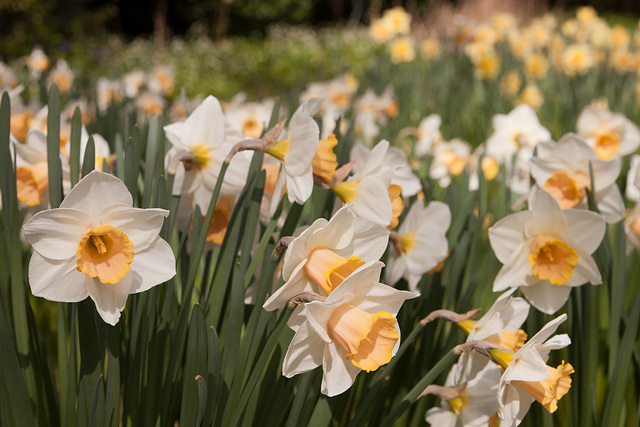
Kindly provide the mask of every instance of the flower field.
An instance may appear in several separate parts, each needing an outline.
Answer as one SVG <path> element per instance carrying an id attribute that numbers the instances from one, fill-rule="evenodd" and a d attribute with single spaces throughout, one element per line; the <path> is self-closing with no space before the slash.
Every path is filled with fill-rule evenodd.
<path id="1" fill-rule="evenodd" d="M 16 61 L 0 62 L 0 343 L 0 424 L 7 426 L 161 425 L 460 426 L 631 426 L 640 424 L 640 291 L 640 82 L 640 25 L 610 24 L 588 6 L 569 14 L 520 19 L 504 12 L 478 17 L 442 14 L 440 27 L 417 22 L 401 7 L 386 10 L 366 28 L 312 30 L 304 27 L 273 27 L 265 40 L 233 39 L 215 43 L 205 37 L 175 39 L 159 51 L 143 40 L 126 45 L 114 38 L 84 54 L 55 58 L 37 46 Z"/>

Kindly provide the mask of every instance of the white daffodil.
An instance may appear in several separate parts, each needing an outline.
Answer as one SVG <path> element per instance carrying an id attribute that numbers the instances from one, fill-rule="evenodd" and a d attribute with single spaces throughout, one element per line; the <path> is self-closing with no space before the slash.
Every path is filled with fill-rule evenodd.
<path id="1" fill-rule="evenodd" d="M 312 160 L 318 148 L 320 131 L 318 126 L 312 116 L 320 107 L 319 99 L 312 99 L 299 107 L 290 119 L 285 137 L 277 142 L 266 151 L 282 162 L 282 169 L 277 181 L 285 183 L 288 198 L 291 203 L 303 204 L 311 195 L 313 188 L 313 175 Z"/>
<path id="2" fill-rule="evenodd" d="M 490 351 L 491 358 L 505 370 L 500 380 L 498 391 L 498 415 L 501 420 L 500 426 L 513 427 L 519 425 L 528 411 L 531 404 L 535 399 L 551 413 L 555 412 L 558 402 L 569 390 L 571 386 L 571 379 L 569 375 L 575 371 L 569 363 L 562 362 L 556 369 L 547 365 L 548 355 L 551 350 L 560 349 L 569 345 L 571 341 L 567 334 L 557 335 L 548 339 L 556 330 L 560 323 L 564 322 L 568 316 L 564 314 L 548 323 L 518 351 L 514 353 L 499 349 L 494 349 Z"/>
<path id="3" fill-rule="evenodd" d="M 393 225 L 401 212 L 401 203 L 399 211 L 393 204 L 393 195 L 398 196 L 400 194 L 391 194 L 390 187 L 400 187 L 390 185 L 395 167 L 387 165 L 385 160 L 389 145 L 388 141 L 382 139 L 370 152 L 363 165 L 359 166 L 359 171 L 346 181 L 338 183 L 332 190 L 345 203 L 351 203 L 353 212 L 357 216 L 386 227 Z"/>
<path id="4" fill-rule="evenodd" d="M 542 191 L 535 191 L 531 197 L 529 210 L 508 215 L 489 229 L 489 239 L 497 259 L 504 264 L 495 279 L 493 287 L 495 293 L 511 287 L 520 287 L 524 295 L 531 304 L 539 310 L 547 314 L 553 314 L 567 301 L 572 287 L 579 286 L 587 282 L 599 285 L 602 281 L 601 276 L 596 264 L 591 255 L 601 243 L 606 229 L 605 220 L 596 213 L 584 210 L 561 210 L 557 202 L 549 193 Z"/>
<path id="5" fill-rule="evenodd" d="M 407 280 L 410 291 L 418 293 L 417 285 L 423 275 L 437 266 L 438 263 L 444 260 L 448 252 L 448 243 L 446 235 L 451 222 L 451 214 L 448 204 L 436 201 L 431 202 L 426 208 L 421 201 L 416 201 L 404 219 L 397 233 L 393 232 L 393 244 L 390 248 L 388 263 L 385 272 L 387 283 L 392 285 L 396 283 L 403 277 Z"/>
<path id="6" fill-rule="evenodd" d="M 175 170 L 175 178 L 173 190 L 174 195 L 195 193 L 195 202 L 199 204 L 204 212 L 208 207 L 209 199 L 215 187 L 223 162 L 235 144 L 241 140 L 242 136 L 238 133 L 226 131 L 225 117 L 218 101 L 214 96 L 209 96 L 199 105 L 185 121 L 171 124 L 164 127 L 167 138 L 173 146 L 166 156 L 165 161 L 170 171 Z M 232 160 L 225 176 L 221 190 L 222 194 L 238 194 L 246 183 L 246 168 L 249 162 L 247 155 L 236 155 Z"/>
<path id="7" fill-rule="evenodd" d="M 288 324 L 295 332 L 283 362 L 282 373 L 288 378 L 311 370 L 323 365 L 323 377 L 321 392 L 329 397 L 344 393 L 353 383 L 357 375 L 363 370 L 370 372 L 389 362 L 400 346 L 400 330 L 395 316 L 406 299 L 416 297 L 412 293 L 395 289 L 379 282 L 382 263 L 378 261 L 366 264 L 350 275 L 326 299 L 300 304 L 289 319 Z"/>
<path id="8" fill-rule="evenodd" d="M 37 129 L 33 129 L 28 132 L 25 143 L 18 143 L 12 144 L 16 151 L 16 173 L 17 195 L 18 201 L 29 209 L 40 210 L 47 207 L 49 199 L 48 163 L 47 158 L 47 142 L 45 133 Z"/>
<path id="9" fill-rule="evenodd" d="M 579 117 L 577 123 L 577 133 L 584 138 L 600 159 L 605 160 L 609 160 L 615 157 L 620 157 L 633 153 L 640 145 L 640 129 L 624 115 L 620 113 L 614 113 L 605 108 L 592 105 L 584 108 Z"/>
<path id="10" fill-rule="evenodd" d="M 386 248 L 388 241 L 388 232 L 385 228 L 355 216 L 352 211 L 351 206 L 347 205 L 335 213 L 329 222 L 322 218 L 318 219 L 289 244 L 285 255 L 282 274 L 285 284 L 274 293 L 264 304 L 264 308 L 269 311 L 284 307 L 290 298 L 304 292 L 315 292 L 320 294 L 329 295 L 354 271 L 368 262 L 379 260 Z"/>
<path id="11" fill-rule="evenodd" d="M 441 125 L 442 121 L 440 116 L 436 114 L 432 114 L 421 120 L 416 133 L 418 138 L 415 145 L 414 152 L 415 156 L 420 157 L 430 154 L 434 146 L 436 146 L 442 139 L 442 135 L 439 129 Z"/>
<path id="12" fill-rule="evenodd" d="M 260 138 L 271 117 L 276 101 L 272 98 L 267 98 L 259 102 L 245 102 L 245 93 L 240 93 L 233 98 L 225 109 L 225 115 L 231 127 L 240 132 L 247 138 Z"/>
<path id="13" fill-rule="evenodd" d="M 425 417 L 426 421 L 433 426 L 442 427 L 463 427 L 488 425 L 490 418 L 495 416 L 498 406 L 498 401 L 496 395 L 502 371 L 499 367 L 483 358 L 485 363 L 478 365 L 474 371 L 465 371 L 465 366 L 459 362 L 454 365 L 448 375 L 444 387 L 435 386 L 428 393 L 440 396 L 442 400 L 442 406 L 428 410 Z"/>
<path id="14" fill-rule="evenodd" d="M 636 203 L 635 207 L 631 211 L 627 216 L 624 223 L 624 227 L 627 238 L 626 243 L 627 248 L 627 253 L 631 252 L 634 247 L 640 252 L 640 203 Z"/>
<path id="15" fill-rule="evenodd" d="M 486 142 L 486 154 L 496 159 L 502 164 L 506 164 L 509 177 L 508 182 L 509 187 L 517 193 L 524 194 L 529 190 L 529 167 L 527 162 L 533 155 L 534 148 L 540 143 L 551 139 L 550 132 L 541 125 L 534 110 L 525 103 L 516 107 L 507 115 L 500 114 L 493 116 L 493 133 Z"/>
<path id="16" fill-rule="evenodd" d="M 402 197 L 408 197 L 413 196 L 417 194 L 422 190 L 422 186 L 418 177 L 412 170 L 409 164 L 407 157 L 401 149 L 397 147 L 389 147 L 385 155 L 384 160 L 385 167 L 389 167 L 393 171 L 391 180 L 391 184 L 399 186 L 402 190 Z M 352 169 L 353 174 L 358 174 L 362 170 L 366 164 L 367 159 L 372 150 L 359 143 L 353 145 L 350 155 L 350 159 L 356 161 Z"/>
<path id="17" fill-rule="evenodd" d="M 618 156 L 609 161 L 599 160 L 595 153 L 580 136 L 573 134 L 566 134 L 556 144 L 546 143 L 539 145 L 538 156 L 530 160 L 531 174 L 535 180 L 537 185 L 553 195 L 562 209 L 577 208 L 587 208 L 587 190 L 591 190 L 590 165 L 593 171 L 595 190 L 595 199 L 600 213 L 604 216 L 608 223 L 614 223 L 624 219 L 624 202 L 616 182 L 621 170 L 621 160 Z"/>
<path id="18" fill-rule="evenodd" d="M 429 172 L 429 176 L 433 179 L 438 180 L 441 187 L 447 187 L 451 182 L 451 177 L 461 175 L 464 171 L 471 158 L 471 147 L 469 143 L 456 138 L 447 142 L 443 141 L 433 148 L 433 160 Z"/>
<path id="19" fill-rule="evenodd" d="M 103 320 L 112 325 L 117 324 L 129 294 L 145 291 L 172 278 L 175 274 L 175 258 L 170 246 L 158 235 L 164 219 L 170 213 L 162 209 L 140 209 L 132 207 L 132 197 L 122 181 L 105 173 L 94 171 L 81 180 L 69 193 L 58 208 L 37 213 L 23 228 L 26 239 L 34 248 L 29 267 L 29 282 L 33 294 L 53 301 L 68 302 L 78 302 L 90 296 Z"/>
<path id="20" fill-rule="evenodd" d="M 628 199 L 636 202 L 640 201 L 640 155 L 631 155 L 629 169 L 627 173 L 627 177 L 625 190 L 625 194 Z"/>

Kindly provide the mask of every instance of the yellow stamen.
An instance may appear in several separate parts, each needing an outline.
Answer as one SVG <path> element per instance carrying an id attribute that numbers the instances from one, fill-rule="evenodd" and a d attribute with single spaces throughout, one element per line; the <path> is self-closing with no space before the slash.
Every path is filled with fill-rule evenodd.
<path id="1" fill-rule="evenodd" d="M 594 149 L 599 158 L 604 160 L 608 160 L 614 157 L 618 153 L 619 149 L 620 142 L 620 138 L 617 133 L 612 131 L 613 132 L 608 132 L 598 135 Z"/>
<path id="2" fill-rule="evenodd" d="M 398 186 L 393 184 L 389 186 L 388 191 L 392 206 L 392 215 L 390 223 L 387 228 L 390 230 L 394 228 L 398 225 L 399 220 L 398 219 L 401 213 L 403 208 L 403 204 L 401 196 L 401 188 Z"/>
<path id="3" fill-rule="evenodd" d="M 103 226 L 99 227 L 92 227 L 84 236 L 81 240 L 77 252 L 77 270 L 91 277 L 96 277 L 103 283 L 109 283 L 114 284 L 119 282 L 127 273 L 134 256 L 134 247 L 126 234 L 116 228 L 109 226 Z"/>
<path id="4" fill-rule="evenodd" d="M 398 329 L 394 326 L 396 319 L 387 312 L 382 311 L 373 315 L 351 304 L 346 304 L 337 308 L 328 320 L 328 332 L 348 353 L 346 357 L 357 367 L 368 372 L 373 371 L 390 361 L 393 355 L 393 350 L 399 338 Z"/>
<path id="5" fill-rule="evenodd" d="M 541 405 L 551 413 L 556 412 L 558 401 L 570 390 L 572 381 L 569 375 L 575 372 L 572 365 L 563 361 L 557 368 L 547 367 L 549 371 L 549 377 L 542 381 L 535 382 L 513 381 L 511 382 L 524 390 L 537 400 Z"/>
<path id="6" fill-rule="evenodd" d="M 543 280 L 549 280 L 550 284 L 561 285 L 567 282 L 572 277 L 572 272 L 578 261 L 578 256 L 574 249 L 569 246 L 565 243 L 548 234 L 541 234 L 536 236 L 530 245 L 530 253 L 528 260 L 532 268 L 532 274 Z"/>
<path id="7" fill-rule="evenodd" d="M 44 192 L 48 190 L 48 171 L 47 162 L 43 161 L 31 166 L 21 166 L 16 169 L 17 199 L 29 206 L 36 206 L 42 203 Z"/>
<path id="8" fill-rule="evenodd" d="M 448 403 L 455 414 L 459 415 L 462 409 L 466 404 L 469 398 L 465 395 L 461 395 L 448 401 Z"/>
<path id="9" fill-rule="evenodd" d="M 289 150 L 290 141 L 286 138 L 285 140 L 279 141 L 272 146 L 272 147 L 267 150 L 267 154 L 268 153 L 275 157 L 282 162 Z"/>
<path id="10" fill-rule="evenodd" d="M 574 175 L 570 175 L 564 172 L 554 172 L 550 178 L 546 182 L 543 187 L 547 191 L 554 196 L 562 209 L 569 209 L 575 206 L 586 196 L 586 192 L 585 188 L 588 188 L 586 177 Z"/>
<path id="11" fill-rule="evenodd" d="M 305 274 L 320 286 L 323 291 L 328 295 L 347 277 L 354 271 L 366 263 L 356 256 L 352 256 L 348 259 L 342 257 L 329 249 L 315 249 L 309 256 L 304 268 Z"/>
<path id="12" fill-rule="evenodd" d="M 402 248 L 403 253 L 405 253 L 410 252 L 413 248 L 415 244 L 415 232 L 412 231 L 407 233 L 401 234 L 399 234 L 399 237 Z"/>
<path id="13" fill-rule="evenodd" d="M 312 160 L 313 174 L 318 176 L 326 182 L 331 182 L 333 176 L 338 165 L 336 156 L 332 149 L 338 144 L 336 137 L 332 134 L 326 140 L 321 140 L 315 155 Z"/>
<path id="14" fill-rule="evenodd" d="M 202 144 L 196 144 L 191 147 L 190 154 L 194 156 L 195 160 L 194 166 L 198 169 L 204 169 L 207 165 L 211 159 L 211 151 L 206 145 Z"/>
<path id="15" fill-rule="evenodd" d="M 344 181 L 337 184 L 332 190 L 344 203 L 351 203 L 354 199 L 357 192 L 356 188 L 357 188 L 359 182 L 355 181 L 345 182 Z"/>

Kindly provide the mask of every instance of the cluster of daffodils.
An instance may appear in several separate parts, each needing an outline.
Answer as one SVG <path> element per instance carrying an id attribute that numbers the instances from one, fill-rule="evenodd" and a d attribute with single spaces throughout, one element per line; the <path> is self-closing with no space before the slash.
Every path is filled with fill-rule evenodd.
<path id="1" fill-rule="evenodd" d="M 322 393 L 331 396 L 339 394 L 351 387 L 357 375 L 363 370 L 370 372 L 389 362 L 398 349 L 400 342 L 400 330 L 395 316 L 406 299 L 416 297 L 414 293 L 398 290 L 379 282 L 383 265 L 379 260 L 387 247 L 389 233 L 386 228 L 356 216 L 350 204 L 336 212 L 330 220 L 318 219 L 289 244 L 284 260 L 282 275 L 285 282 L 263 305 L 269 311 L 282 308 L 290 301 L 298 304 L 288 323 L 295 333 L 285 357 L 282 372 L 288 377 L 323 366 Z"/>
<path id="2" fill-rule="evenodd" d="M 637 74 L 640 70 L 640 26 L 633 31 L 621 25 L 610 26 L 591 6 L 578 8 L 575 17 L 559 22 L 557 17 L 550 13 L 534 18 L 524 25 L 519 25 L 518 20 L 514 15 L 498 11 L 484 21 L 458 14 L 454 20 L 453 31 L 446 33 L 425 37 L 412 33 L 410 27 L 410 15 L 398 7 L 385 11 L 382 18 L 372 21 L 369 31 L 374 41 L 388 44 L 392 62 L 410 62 L 416 58 L 416 45 L 420 44 L 423 58 L 430 61 L 439 58 L 443 50 L 462 52 L 473 63 L 476 79 L 494 80 L 500 77 L 500 91 L 508 98 L 520 103 L 525 103 L 538 110 L 544 102 L 544 95 L 537 85 L 548 76 L 551 69 L 560 75 L 572 78 L 583 75 L 597 68 L 606 68 L 620 75 Z"/>
<path id="3" fill-rule="evenodd" d="M 426 421 L 435 426 L 451 426 L 496 425 L 515 426 L 520 424 L 533 402 L 538 401 L 550 414 L 557 410 L 559 401 L 571 388 L 573 367 L 564 361 L 556 367 L 547 365 L 550 351 L 568 346 L 571 342 L 567 335 L 551 336 L 567 317 L 563 315 L 547 323 L 538 333 L 528 340 L 525 332 L 520 328 L 528 316 L 529 306 L 524 299 L 512 297 L 513 289 L 502 294 L 484 316 L 478 321 L 471 320 L 469 316 L 443 311 L 431 316 L 431 320 L 438 317 L 455 322 L 467 335 L 467 342 L 458 347 L 462 354 L 449 373 L 444 386 L 429 386 L 423 393 L 439 396 L 443 406 L 430 409 L 426 414 Z M 474 310 L 472 316 L 478 311 Z"/>

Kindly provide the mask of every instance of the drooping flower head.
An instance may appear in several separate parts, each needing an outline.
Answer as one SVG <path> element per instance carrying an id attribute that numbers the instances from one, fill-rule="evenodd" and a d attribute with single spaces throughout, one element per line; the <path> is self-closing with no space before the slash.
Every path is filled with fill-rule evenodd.
<path id="1" fill-rule="evenodd" d="M 270 311 L 284 307 L 288 300 L 298 294 L 305 292 L 314 292 L 328 296 L 337 289 L 346 277 L 367 262 L 379 260 L 386 248 L 388 241 L 388 232 L 385 228 L 355 216 L 351 210 L 351 206 L 347 205 L 336 212 L 329 222 L 322 218 L 318 219 L 289 244 L 284 260 L 282 273 L 285 284 L 272 295 L 263 306 Z"/>
<path id="2" fill-rule="evenodd" d="M 117 323 L 124 308 L 129 294 L 145 291 L 172 278 L 175 274 L 175 258 L 170 246 L 159 235 L 164 219 L 170 212 L 162 209 L 140 209 L 132 207 L 132 197 L 122 181 L 106 173 L 94 171 L 81 180 L 69 193 L 61 203 L 60 208 L 39 212 L 23 227 L 26 239 L 34 248 L 29 267 L 29 282 L 33 294 L 53 301 L 68 302 L 78 302 L 90 296 L 103 320 L 113 326 Z"/>
<path id="3" fill-rule="evenodd" d="M 350 275 L 325 299 L 305 303 L 298 306 L 289 320 L 288 325 L 296 332 L 283 361 L 283 375 L 289 378 L 295 375 L 309 371 L 323 365 L 322 394 L 332 396 L 345 392 L 353 383 L 357 375 L 363 370 L 370 372 L 389 362 L 398 349 L 400 342 L 400 331 L 395 316 L 406 299 L 415 297 L 413 293 L 397 290 L 379 282 L 382 263 L 377 261 L 364 265 Z"/>

